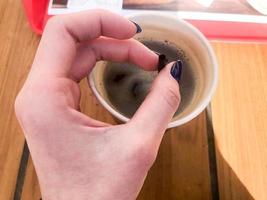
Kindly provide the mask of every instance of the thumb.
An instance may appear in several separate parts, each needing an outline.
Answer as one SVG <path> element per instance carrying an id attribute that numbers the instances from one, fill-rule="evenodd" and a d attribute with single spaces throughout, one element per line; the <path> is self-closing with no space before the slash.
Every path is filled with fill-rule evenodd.
<path id="1" fill-rule="evenodd" d="M 150 134 L 163 134 L 179 105 L 180 99 L 179 85 L 178 83 L 181 77 L 182 69 L 182 63 L 179 59 L 178 61 L 170 63 L 161 71 L 153 83 L 150 91 L 146 98 L 137 111 L 133 117 L 130 122 L 133 126 L 139 130 L 144 130 Z"/>

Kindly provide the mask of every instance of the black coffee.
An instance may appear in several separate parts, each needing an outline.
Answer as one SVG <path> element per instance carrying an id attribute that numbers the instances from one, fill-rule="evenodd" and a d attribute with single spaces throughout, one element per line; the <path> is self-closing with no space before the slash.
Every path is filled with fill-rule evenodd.
<path id="1" fill-rule="evenodd" d="M 152 82 L 156 76 L 157 76 L 158 72 L 151 72 L 145 71 L 136 66 L 132 64 L 126 63 L 120 63 L 108 62 L 107 67 L 104 74 L 104 88 L 106 91 L 110 102 L 119 112 L 128 117 L 131 118 L 141 104 L 145 98 L 148 92 Z M 176 116 L 183 111 L 191 102 L 193 98 L 196 85 L 196 79 L 193 72 L 193 67 L 188 56 L 182 49 L 171 44 L 167 41 L 164 42 L 147 40 L 142 42 L 152 50 L 162 54 L 165 54 L 169 62 L 171 61 L 175 61 L 179 59 L 184 63 L 183 67 L 182 76 L 180 82 L 181 102 L 179 107 L 175 114 Z"/>

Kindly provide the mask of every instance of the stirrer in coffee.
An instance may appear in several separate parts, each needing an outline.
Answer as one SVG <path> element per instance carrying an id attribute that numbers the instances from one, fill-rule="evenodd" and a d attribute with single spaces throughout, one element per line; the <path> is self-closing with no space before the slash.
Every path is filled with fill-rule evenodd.
<path id="1" fill-rule="evenodd" d="M 158 66 L 158 72 L 159 72 L 167 65 L 168 61 L 168 58 L 167 60 L 166 55 L 162 54 L 159 53 L 154 51 L 159 57 Z"/>

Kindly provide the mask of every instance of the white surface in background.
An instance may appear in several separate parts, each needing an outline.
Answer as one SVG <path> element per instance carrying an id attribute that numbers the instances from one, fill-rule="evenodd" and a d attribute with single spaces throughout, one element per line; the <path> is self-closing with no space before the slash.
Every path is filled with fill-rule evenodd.
<path id="1" fill-rule="evenodd" d="M 247 0 L 248 3 L 259 12 L 265 15 L 267 15 L 267 0 Z"/>
<path id="2" fill-rule="evenodd" d="M 69 0 L 67 6 L 67 8 L 52 8 L 52 1 L 54 0 L 50 0 L 48 11 L 48 14 L 51 15 L 55 15 L 64 14 L 82 11 L 84 10 L 93 9 L 99 8 L 112 10 L 116 12 L 116 11 L 120 11 L 122 8 L 122 4 L 123 0 Z"/>
<path id="3" fill-rule="evenodd" d="M 122 4 L 122 1 L 120 0 L 69 0 L 68 7 L 69 8 L 81 8 L 81 9 L 85 7 L 97 6 L 101 6 L 116 7 L 120 8 Z"/>
<path id="4" fill-rule="evenodd" d="M 69 0 L 67 8 L 52 8 L 52 0 L 50 0 L 50 3 L 48 11 L 48 15 L 55 15 L 71 13 L 86 10 L 97 8 L 101 8 L 106 9 L 126 15 L 135 13 L 160 12 L 168 13 L 174 15 L 178 16 L 179 18 L 186 19 L 204 20 L 215 21 L 243 22 L 267 24 L 267 16 L 255 15 L 234 14 L 216 13 L 201 12 L 183 11 L 168 11 L 134 10 L 128 10 L 122 9 L 123 0 Z M 259 1 L 263 2 L 264 1 L 267 5 L 267 0 L 247 0 L 250 1 Z"/>
<path id="5" fill-rule="evenodd" d="M 195 0 L 196 2 L 206 7 L 208 7 L 212 4 L 213 0 Z"/>

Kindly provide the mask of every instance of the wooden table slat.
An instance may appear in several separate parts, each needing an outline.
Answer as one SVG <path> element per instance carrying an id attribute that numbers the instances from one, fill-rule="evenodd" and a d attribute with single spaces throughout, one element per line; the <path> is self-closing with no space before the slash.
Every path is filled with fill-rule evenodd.
<path id="1" fill-rule="evenodd" d="M 248 199 L 267 200 L 266 186 L 267 182 L 267 150 L 266 146 L 267 142 L 267 93 L 267 44 L 249 44 L 212 42 L 219 62 L 219 84 L 211 108 L 215 140 L 218 181 L 220 200 Z M 0 113 L 0 199 L 13 199 L 25 140 L 14 114 L 14 103 L 16 95 L 22 86 L 29 70 L 40 38 L 31 31 L 25 17 L 20 1 L 10 0 L 0 2 Z M 186 125 L 168 131 L 165 135 L 155 164 L 152 168 L 138 199 L 211 199 L 213 189 L 210 180 L 215 177 L 210 174 L 209 155 L 208 149 L 206 114 L 202 113 L 201 115 Z M 88 88 L 85 80 L 81 83 L 82 93 L 81 109 L 88 115 L 93 116 L 97 119 L 115 124 L 117 123 L 97 101 Z M 23 199 L 40 199 L 40 191 L 37 179 L 31 159 L 29 160 L 25 173 L 25 177 L 21 195 Z"/>
<path id="2" fill-rule="evenodd" d="M 218 174 L 220 194 L 221 199 L 233 200 L 240 199 L 248 199 L 267 200 L 267 194 L 266 190 L 267 186 L 267 147 L 267 125 L 266 121 L 267 117 L 267 44 L 248 44 L 212 43 L 218 58 L 220 79 L 216 94 L 212 102 L 212 111 L 215 137 L 217 149 L 216 154 L 218 166 Z"/>
<path id="3" fill-rule="evenodd" d="M 19 166 L 25 140 L 15 116 L 14 111 L 14 104 L 15 98 L 25 79 L 33 58 L 34 53 L 38 44 L 39 39 L 35 34 L 31 32 L 25 18 L 21 3 L 20 1 L 11 0 L 7 1 L 0 1 L 0 67 L 0 141 L 0 200 L 13 199 L 16 185 Z"/>

